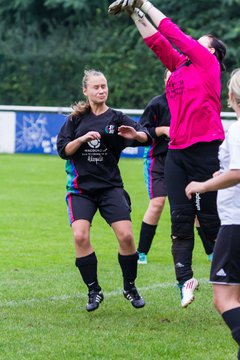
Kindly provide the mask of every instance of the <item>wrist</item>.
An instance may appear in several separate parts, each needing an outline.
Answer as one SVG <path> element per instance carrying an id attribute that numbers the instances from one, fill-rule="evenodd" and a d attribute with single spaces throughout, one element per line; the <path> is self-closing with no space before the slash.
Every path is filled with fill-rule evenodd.
<path id="1" fill-rule="evenodd" d="M 148 14 L 149 10 L 153 7 L 153 5 L 150 1 L 146 0 L 147 1 L 144 1 L 141 7 L 141 10 L 146 14 Z"/>
<path id="2" fill-rule="evenodd" d="M 131 16 L 131 17 L 135 23 L 136 22 L 143 20 L 145 18 L 145 14 L 140 10 L 141 9 L 135 8 Z"/>
<path id="3" fill-rule="evenodd" d="M 211 190 L 208 189 L 209 185 L 208 181 L 206 181 L 202 183 L 202 189 L 201 193 L 205 193 Z"/>
<path id="4" fill-rule="evenodd" d="M 77 139 L 77 143 L 79 147 L 83 144 L 83 140 L 82 137 L 78 137 Z"/>
<path id="5" fill-rule="evenodd" d="M 145 132 L 142 132 L 140 131 L 136 133 L 136 135 L 135 140 L 141 143 L 143 143 L 147 141 L 147 136 Z"/>

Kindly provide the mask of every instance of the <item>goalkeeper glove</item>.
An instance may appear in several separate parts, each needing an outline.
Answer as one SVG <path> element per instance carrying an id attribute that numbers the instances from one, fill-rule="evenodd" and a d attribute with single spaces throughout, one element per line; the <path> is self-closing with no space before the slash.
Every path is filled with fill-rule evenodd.
<path id="1" fill-rule="evenodd" d="M 150 8 L 152 8 L 153 5 L 147 0 L 123 0 L 122 5 L 122 10 L 126 9 L 127 8 L 133 8 L 131 9 L 139 8 L 145 13 L 147 14 Z"/>
<path id="2" fill-rule="evenodd" d="M 108 9 L 108 13 L 112 15 L 114 15 L 118 14 L 118 13 L 123 11 L 122 6 L 122 5 L 124 1 L 125 0 L 117 0 L 115 1 L 111 4 L 110 5 Z"/>

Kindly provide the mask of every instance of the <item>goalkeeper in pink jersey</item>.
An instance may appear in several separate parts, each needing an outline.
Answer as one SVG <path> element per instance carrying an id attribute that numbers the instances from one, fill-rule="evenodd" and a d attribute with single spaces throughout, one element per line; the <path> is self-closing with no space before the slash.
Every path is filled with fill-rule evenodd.
<path id="1" fill-rule="evenodd" d="M 194 246 L 194 219 L 196 215 L 202 230 L 209 241 L 215 242 L 220 225 L 216 204 L 216 192 L 195 195 L 189 200 L 185 193 L 185 187 L 192 181 L 204 181 L 211 178 L 212 174 L 219 169 L 218 152 L 219 147 L 224 138 L 224 132 L 220 116 L 221 106 L 220 100 L 221 84 L 221 73 L 224 69 L 223 59 L 226 53 L 226 48 L 222 41 L 211 35 L 205 35 L 196 40 L 187 35 L 175 24 L 151 3 L 146 0 L 117 0 L 109 6 L 109 13 L 116 14 L 123 11 L 130 15 L 147 45 L 171 73 L 166 85 L 166 94 L 171 116 L 169 151 L 168 152 L 165 167 L 165 172 L 171 215 L 171 225 L 172 251 L 176 276 L 181 295 L 181 306 L 185 309 L 194 299 L 194 291 L 198 288 L 199 282 L 193 277 L 192 262 L 192 254 Z M 146 18 L 145 13 L 151 19 L 152 23 Z"/>

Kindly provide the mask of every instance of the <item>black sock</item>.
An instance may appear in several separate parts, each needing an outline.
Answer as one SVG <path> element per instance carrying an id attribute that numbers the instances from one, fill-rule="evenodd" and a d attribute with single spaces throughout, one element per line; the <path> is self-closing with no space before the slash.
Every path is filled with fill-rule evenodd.
<path id="1" fill-rule="evenodd" d="M 150 250 L 153 239 L 156 231 L 157 225 L 153 225 L 142 222 L 141 227 L 140 234 L 140 238 L 138 248 L 138 252 L 148 254 L 149 250 Z"/>
<path id="2" fill-rule="evenodd" d="M 87 286 L 89 290 L 89 291 L 94 290 L 100 291 L 102 289 L 101 288 L 98 283 L 97 276 L 97 258 L 95 254 L 95 252 L 91 253 L 91 254 L 84 257 L 76 258 L 76 260 L 75 264 L 78 268 L 84 282 Z"/>
<path id="3" fill-rule="evenodd" d="M 138 254 L 136 253 L 132 255 L 124 255 L 118 254 L 118 260 L 122 270 L 123 280 L 124 290 L 129 290 L 135 286 L 135 280 L 137 276 L 137 268 Z"/>
<path id="4" fill-rule="evenodd" d="M 207 239 L 204 232 L 203 231 L 201 227 L 196 227 L 198 234 L 201 240 L 206 254 L 209 255 L 213 253 L 214 246 L 215 242 Z"/>
<path id="5" fill-rule="evenodd" d="M 227 311 L 222 314 L 222 316 L 225 322 L 230 329 L 232 334 L 233 339 L 237 342 L 240 347 L 240 307 L 238 307 Z"/>

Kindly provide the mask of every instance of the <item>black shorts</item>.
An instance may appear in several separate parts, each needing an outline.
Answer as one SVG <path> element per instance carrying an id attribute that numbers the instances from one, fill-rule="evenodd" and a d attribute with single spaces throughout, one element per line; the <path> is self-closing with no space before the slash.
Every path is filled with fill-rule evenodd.
<path id="1" fill-rule="evenodd" d="M 222 225 L 220 228 L 214 249 L 214 253 L 213 258 L 210 275 L 210 282 L 213 283 L 219 284 L 240 285 L 240 225 Z"/>
<path id="2" fill-rule="evenodd" d="M 101 215 L 106 221 L 110 225 L 114 222 L 118 221 L 127 220 L 131 220 L 130 214 L 131 210 L 131 201 L 129 196 L 127 192 L 122 188 L 111 188 L 107 189 L 102 189 L 95 192 L 86 192 L 83 194 L 79 194 L 67 193 L 66 200 L 68 209 L 68 213 L 70 224 L 71 224 L 76 220 L 82 219 L 87 220 L 91 223 L 94 216 L 97 210 L 99 210 Z"/>
<path id="3" fill-rule="evenodd" d="M 186 186 L 192 181 L 204 181 L 211 178 L 213 173 L 219 170 L 218 150 L 220 144 L 219 140 L 208 143 L 197 143 L 185 149 L 178 150 L 172 149 L 168 150 L 165 166 L 165 174 L 172 221 L 172 234 L 177 231 L 174 225 L 180 222 L 186 225 L 190 224 L 187 228 L 189 236 L 191 227 L 191 237 L 193 232 L 195 214 L 197 215 L 199 223 L 207 238 L 212 241 L 216 239 L 220 225 L 220 221 L 218 216 L 216 200 L 217 196 L 217 191 L 208 192 L 201 194 L 193 194 L 192 199 L 188 199 L 185 193 Z M 188 216 L 188 220 L 184 220 L 186 215 Z M 184 231 L 187 236 L 186 231 Z"/>
<path id="4" fill-rule="evenodd" d="M 165 154 L 158 157 L 150 159 L 144 159 L 144 179 L 148 193 L 149 199 L 152 199 L 158 197 L 166 197 L 167 195 L 167 191 L 165 177 L 165 164 L 166 154 Z"/>

